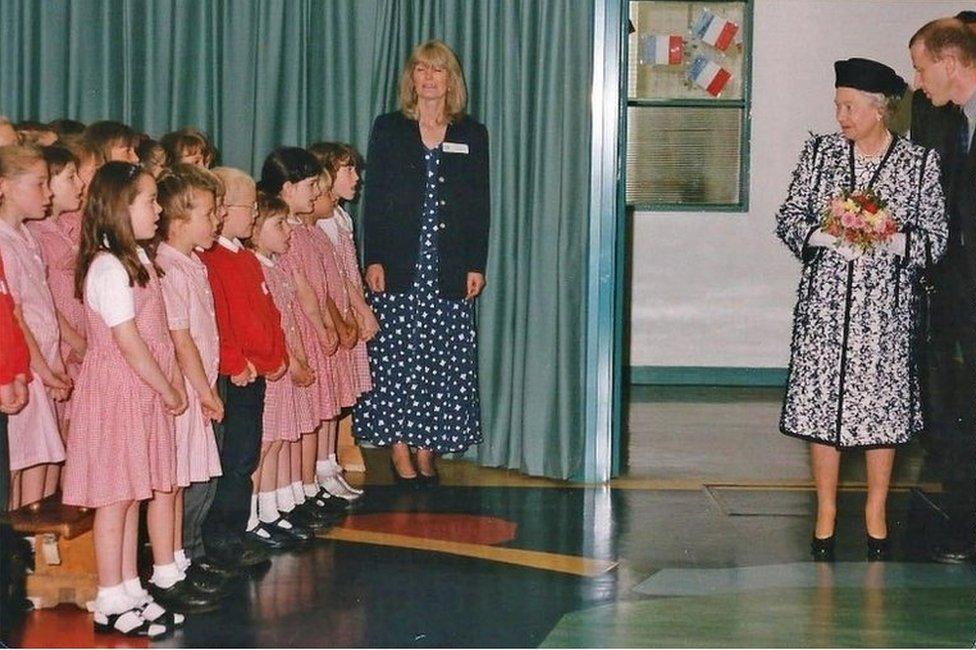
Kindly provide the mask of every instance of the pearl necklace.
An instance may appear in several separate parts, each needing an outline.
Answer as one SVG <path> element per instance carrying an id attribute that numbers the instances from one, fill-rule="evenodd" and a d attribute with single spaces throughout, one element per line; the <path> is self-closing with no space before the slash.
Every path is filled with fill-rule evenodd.
<path id="1" fill-rule="evenodd" d="M 885 137 L 881 144 L 876 151 L 869 153 L 862 151 L 856 142 L 854 146 L 856 156 L 863 160 L 870 160 L 878 158 L 885 152 L 891 143 L 892 137 L 889 131 L 885 131 Z"/>

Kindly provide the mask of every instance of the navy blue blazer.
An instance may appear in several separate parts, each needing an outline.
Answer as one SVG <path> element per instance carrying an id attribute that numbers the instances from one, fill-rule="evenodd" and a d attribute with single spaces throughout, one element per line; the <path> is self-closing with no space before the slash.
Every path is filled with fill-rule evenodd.
<path id="1" fill-rule="evenodd" d="M 397 111 L 377 117 L 372 128 L 367 155 L 363 213 L 365 265 L 381 264 L 385 271 L 386 290 L 395 293 L 411 291 L 418 257 L 425 177 L 424 150 L 418 122 Z M 467 272 L 485 272 L 490 215 L 488 135 L 486 127 L 468 116 L 448 125 L 444 142 L 465 146 L 467 153 L 442 151 L 439 173 L 439 220 L 438 240 L 440 293 L 441 297 L 458 299 L 465 297 Z"/>

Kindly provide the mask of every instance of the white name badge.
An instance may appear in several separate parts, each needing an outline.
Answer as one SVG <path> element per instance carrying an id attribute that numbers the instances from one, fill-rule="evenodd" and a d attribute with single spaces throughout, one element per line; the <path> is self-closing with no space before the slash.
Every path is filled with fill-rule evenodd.
<path id="1" fill-rule="evenodd" d="M 442 146 L 445 153 L 452 153 L 469 154 L 469 146 L 466 144 L 449 142 L 445 141 Z"/>

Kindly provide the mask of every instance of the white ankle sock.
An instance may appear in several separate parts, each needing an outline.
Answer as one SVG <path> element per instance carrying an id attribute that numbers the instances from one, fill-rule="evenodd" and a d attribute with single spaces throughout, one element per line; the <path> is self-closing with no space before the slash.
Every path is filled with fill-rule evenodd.
<path id="1" fill-rule="evenodd" d="M 180 548 L 174 552 L 174 556 L 176 563 L 182 572 L 184 572 L 188 569 L 191 564 L 191 560 L 186 556 L 184 549 Z"/>
<path id="2" fill-rule="evenodd" d="M 122 583 L 125 590 L 126 594 L 135 599 L 141 599 L 148 593 L 144 588 L 139 578 L 135 577 L 124 581 Z"/>
<path id="3" fill-rule="evenodd" d="M 338 462 L 336 454 L 329 454 L 327 461 L 331 466 L 334 474 L 343 472 L 342 467 Z"/>
<path id="4" fill-rule="evenodd" d="M 95 603 L 95 609 L 103 614 L 108 615 L 119 614 L 133 608 L 133 599 L 127 592 L 123 582 L 118 584 L 110 587 L 99 587 Z"/>
<path id="5" fill-rule="evenodd" d="M 316 462 L 315 471 L 316 477 L 319 482 L 323 482 L 323 479 L 333 476 L 334 470 L 328 460 L 319 460 Z"/>
<path id="6" fill-rule="evenodd" d="M 287 485 L 276 490 L 277 509 L 282 512 L 290 512 L 294 509 L 295 505 L 294 495 L 291 486 Z"/>
<path id="7" fill-rule="evenodd" d="M 252 493 L 250 504 L 250 513 L 246 525 L 246 530 L 251 531 L 257 527 L 259 523 L 258 512 L 258 495 Z"/>
<path id="8" fill-rule="evenodd" d="M 305 503 L 306 498 L 301 481 L 296 481 L 291 484 L 291 488 L 293 493 L 294 499 L 296 506 Z"/>
<path id="9" fill-rule="evenodd" d="M 153 565 L 153 573 L 150 582 L 163 589 L 168 589 L 181 580 L 182 575 L 176 563 L 174 562 L 164 565 Z"/>
<path id="10" fill-rule="evenodd" d="M 318 492 L 320 488 L 317 482 L 310 484 L 303 484 L 302 488 L 306 498 L 311 498 L 315 496 Z"/>
<path id="11" fill-rule="evenodd" d="M 259 492 L 258 501 L 259 521 L 266 523 L 270 523 L 278 519 L 279 515 L 277 503 L 277 496 L 275 491 Z"/>

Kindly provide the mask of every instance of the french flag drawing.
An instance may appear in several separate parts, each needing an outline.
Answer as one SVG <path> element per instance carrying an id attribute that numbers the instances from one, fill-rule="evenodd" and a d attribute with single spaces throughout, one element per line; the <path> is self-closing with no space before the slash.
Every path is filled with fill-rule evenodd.
<path id="1" fill-rule="evenodd" d="M 731 73 L 726 69 L 720 66 L 706 56 L 699 54 L 694 59 L 689 68 L 688 77 L 693 83 L 706 91 L 714 97 L 718 97 L 721 93 L 731 78 Z"/>
<path id="2" fill-rule="evenodd" d="M 703 9 L 692 29 L 692 34 L 707 44 L 712 46 L 719 50 L 724 52 L 732 42 L 739 28 L 737 24 L 727 19 L 718 16 L 708 9 Z"/>
<path id="3" fill-rule="evenodd" d="M 680 35 L 672 34 L 653 34 L 642 37 L 639 63 L 647 65 L 678 65 L 682 62 L 684 51 L 684 41 Z"/>

